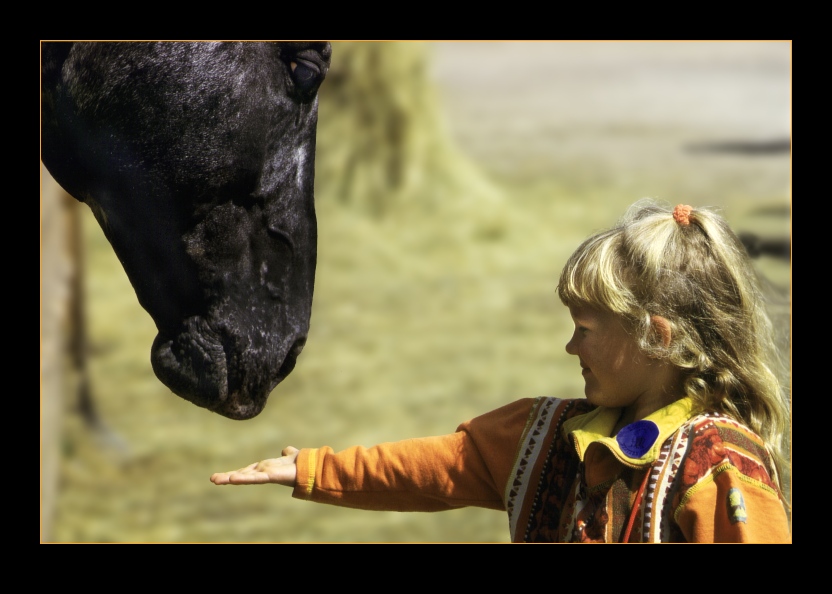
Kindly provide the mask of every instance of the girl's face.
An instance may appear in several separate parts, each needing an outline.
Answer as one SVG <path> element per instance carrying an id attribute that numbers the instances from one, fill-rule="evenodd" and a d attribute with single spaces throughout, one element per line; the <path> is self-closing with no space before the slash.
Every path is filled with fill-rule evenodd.
<path id="1" fill-rule="evenodd" d="M 574 333 L 566 346 L 567 353 L 578 356 L 585 383 L 585 394 L 590 403 L 598 406 L 627 408 L 632 414 L 632 420 L 638 420 L 666 405 L 676 397 L 668 397 L 668 383 L 670 379 L 667 365 L 642 353 L 634 340 L 624 328 L 620 317 L 615 314 L 586 306 L 570 306 L 569 310 L 575 325 Z"/>

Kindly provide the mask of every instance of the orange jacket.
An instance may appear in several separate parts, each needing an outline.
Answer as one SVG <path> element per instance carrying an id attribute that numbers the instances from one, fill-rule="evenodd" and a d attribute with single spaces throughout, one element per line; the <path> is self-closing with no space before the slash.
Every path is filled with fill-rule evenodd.
<path id="1" fill-rule="evenodd" d="M 354 446 L 336 454 L 330 447 L 301 450 L 297 458 L 298 478 L 293 497 L 352 508 L 394 511 L 441 511 L 470 505 L 508 511 L 513 542 L 791 542 L 789 522 L 771 475 L 763 441 L 744 426 L 719 415 L 694 414 L 689 399 L 682 399 L 621 430 L 615 438 L 609 435 L 618 417 L 618 409 L 593 408 L 584 400 L 522 399 L 460 425 L 455 433 L 382 444 L 369 448 Z"/>

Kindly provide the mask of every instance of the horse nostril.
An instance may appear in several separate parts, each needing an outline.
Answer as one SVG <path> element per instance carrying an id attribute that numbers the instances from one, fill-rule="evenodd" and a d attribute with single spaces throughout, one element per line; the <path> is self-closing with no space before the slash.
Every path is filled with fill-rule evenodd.
<path id="1" fill-rule="evenodd" d="M 278 373 L 279 380 L 281 380 L 287 376 L 294 369 L 298 357 L 302 351 L 306 342 L 306 337 L 301 337 L 296 340 L 288 352 Z"/>
<path id="2" fill-rule="evenodd" d="M 267 231 L 270 237 L 278 240 L 286 246 L 292 252 L 294 252 L 294 244 L 291 238 L 291 236 L 278 226 L 274 224 L 269 224 L 267 227 Z"/>

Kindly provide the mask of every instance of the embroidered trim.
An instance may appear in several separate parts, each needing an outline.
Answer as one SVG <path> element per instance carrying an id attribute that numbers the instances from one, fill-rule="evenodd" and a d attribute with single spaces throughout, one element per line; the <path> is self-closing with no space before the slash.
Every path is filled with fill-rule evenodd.
<path id="1" fill-rule="evenodd" d="M 645 499 L 645 504 L 650 511 L 646 513 L 643 535 L 649 536 L 643 540 L 650 542 L 667 542 L 671 540 L 672 527 L 666 510 L 672 498 L 672 491 L 689 443 L 691 425 L 686 423 L 669 439 L 665 443 L 662 449 L 663 454 L 661 462 L 653 469 L 656 476 L 656 485 L 649 485 L 649 491 Z"/>
<path id="2" fill-rule="evenodd" d="M 514 535 L 517 529 L 518 514 L 520 510 L 515 506 L 519 503 L 522 507 L 522 503 L 526 498 L 526 491 L 529 485 L 528 478 L 524 476 L 526 470 L 534 465 L 530 462 L 536 458 L 536 452 L 542 442 L 542 438 L 546 436 L 552 422 L 551 413 L 561 401 L 557 399 L 548 397 L 539 397 L 537 405 L 533 407 L 524 433 L 525 439 L 518 450 L 520 453 L 511 474 L 512 478 L 506 488 L 506 508 L 508 513 L 510 529 L 510 534 Z"/>

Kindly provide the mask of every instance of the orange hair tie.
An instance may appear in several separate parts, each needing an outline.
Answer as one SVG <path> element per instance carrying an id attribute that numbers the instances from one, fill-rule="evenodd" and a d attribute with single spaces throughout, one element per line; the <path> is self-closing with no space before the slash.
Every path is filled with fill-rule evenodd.
<path id="1" fill-rule="evenodd" d="M 673 213 L 673 217 L 676 222 L 680 225 L 684 227 L 690 225 L 690 215 L 692 211 L 692 207 L 688 205 L 680 204 L 674 208 Z"/>

